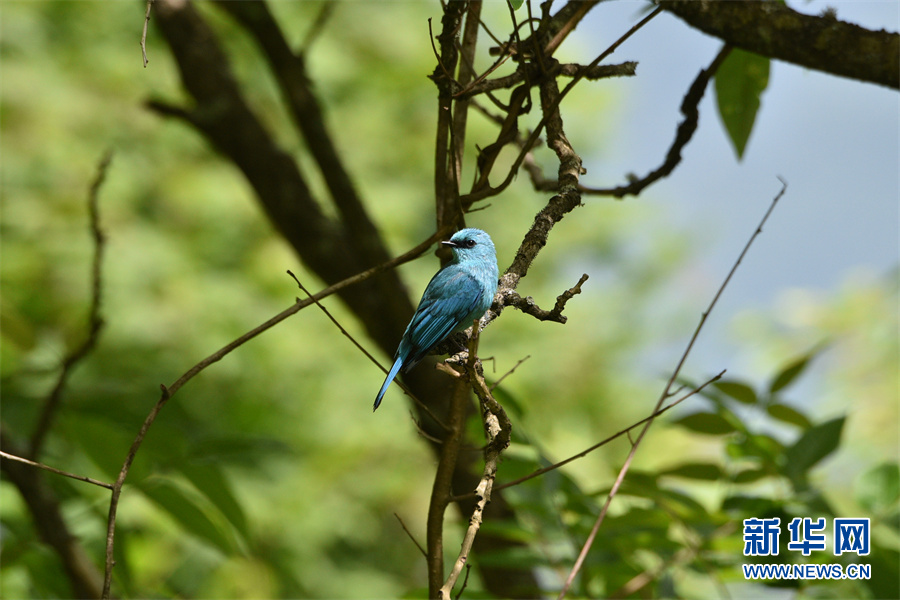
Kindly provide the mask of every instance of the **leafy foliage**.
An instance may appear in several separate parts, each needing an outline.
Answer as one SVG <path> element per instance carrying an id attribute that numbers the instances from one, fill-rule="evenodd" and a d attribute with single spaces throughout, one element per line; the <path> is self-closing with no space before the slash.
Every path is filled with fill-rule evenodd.
<path id="1" fill-rule="evenodd" d="M 825 586 L 815 581 L 797 581 L 800 590 L 823 597 L 893 597 L 900 579 L 897 565 L 886 565 L 897 550 L 878 541 L 896 536 L 900 494 L 896 461 L 875 467 L 859 478 L 856 488 L 864 514 L 837 512 L 828 500 L 827 484 L 815 474 L 818 467 L 838 450 L 845 416 L 816 423 L 800 409 L 784 404 L 780 397 L 799 381 L 797 364 L 807 365 L 816 355 L 812 352 L 788 363 L 770 379 L 784 384 L 766 386 L 780 395 L 757 389 L 749 382 L 733 379 L 704 394 L 710 408 L 671 420 L 671 427 L 715 437 L 714 450 L 705 451 L 706 460 L 680 462 L 658 471 L 630 471 L 619 493 L 619 512 L 603 527 L 603 543 L 590 557 L 575 593 L 584 596 L 618 597 L 623 593 L 654 597 L 689 597 L 698 587 L 729 584 L 748 596 L 761 596 L 759 585 L 783 586 L 784 582 L 744 583 L 740 565 L 757 559 L 743 556 L 743 519 L 779 516 L 782 524 L 782 540 L 788 540 L 787 524 L 795 517 L 825 517 L 868 516 L 873 519 L 872 548 L 869 557 L 842 556 L 842 563 L 878 561 L 879 577 Z M 570 476 L 555 471 L 510 489 L 509 497 L 517 509 L 517 526 L 504 524 L 511 536 L 528 530 L 527 540 L 542 547 L 542 561 L 534 557 L 526 564 L 541 564 L 553 571 L 574 558 L 609 488 L 588 492 Z M 533 453 L 521 449 L 507 457 L 502 474 L 514 480 L 549 463 L 535 444 Z M 835 562 L 830 552 L 814 553 L 809 557 L 787 552 L 784 541 L 776 562 Z M 750 413 L 743 417 L 737 415 L 749 407 Z"/>

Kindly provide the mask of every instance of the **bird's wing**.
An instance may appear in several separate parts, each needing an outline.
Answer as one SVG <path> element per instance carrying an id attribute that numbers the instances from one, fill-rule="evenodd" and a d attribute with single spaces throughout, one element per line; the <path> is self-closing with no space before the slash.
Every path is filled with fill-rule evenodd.
<path id="1" fill-rule="evenodd" d="M 422 299 L 403 340 L 409 347 L 400 349 L 408 351 L 409 360 L 404 362 L 404 371 L 415 365 L 434 346 L 442 341 L 458 327 L 469 325 L 463 323 L 476 307 L 482 294 L 481 287 L 473 276 L 461 270 L 448 268 L 437 273 L 427 287 Z"/>

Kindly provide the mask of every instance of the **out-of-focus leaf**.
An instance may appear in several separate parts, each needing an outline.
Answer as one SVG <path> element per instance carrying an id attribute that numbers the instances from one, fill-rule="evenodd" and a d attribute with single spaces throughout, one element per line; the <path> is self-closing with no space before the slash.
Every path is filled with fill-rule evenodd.
<path id="1" fill-rule="evenodd" d="M 832 452 L 838 447 L 843 426 L 845 421 L 845 417 L 839 417 L 808 429 L 793 446 L 789 447 L 785 453 L 785 463 L 783 469 L 785 475 L 796 482 L 812 467 Z"/>
<path id="2" fill-rule="evenodd" d="M 126 456 L 128 449 L 134 438 L 133 432 L 125 431 L 114 422 L 93 418 L 83 418 L 79 415 L 68 415 L 61 423 L 69 436 L 79 444 L 81 449 L 100 469 L 108 480 L 113 481 L 118 475 Z M 139 479 L 145 477 L 149 472 L 146 462 L 135 461 L 130 472 L 130 476 Z"/>
<path id="3" fill-rule="evenodd" d="M 877 515 L 895 507 L 900 499 L 900 466 L 895 462 L 882 464 L 868 470 L 860 477 L 856 487 L 856 499 L 861 506 L 872 513 Z"/>
<path id="4" fill-rule="evenodd" d="M 184 463 L 178 466 L 181 471 L 201 493 L 205 495 L 240 533 L 246 539 L 248 535 L 246 519 L 243 509 L 238 502 L 232 491 L 230 484 L 220 468 L 212 463 L 200 464 Z"/>
<path id="5" fill-rule="evenodd" d="M 722 504 L 722 509 L 731 513 L 739 513 L 742 517 L 746 514 L 746 518 L 759 518 L 768 517 L 784 511 L 783 508 L 779 502 L 770 498 L 766 498 L 757 496 L 741 495 L 735 495 L 725 498 Z"/>
<path id="6" fill-rule="evenodd" d="M 540 541 L 534 532 L 522 527 L 519 523 L 514 520 L 507 519 L 503 520 L 494 519 L 484 521 L 480 529 L 481 532 L 489 532 L 490 535 L 500 538 L 525 544 Z"/>
<path id="7" fill-rule="evenodd" d="M 193 444 L 190 451 L 192 457 L 225 462 L 231 465 L 239 465 L 257 468 L 259 464 L 270 460 L 272 456 L 291 456 L 295 451 L 286 444 L 273 438 L 228 435 L 219 437 L 207 437 L 200 441 Z"/>
<path id="8" fill-rule="evenodd" d="M 790 424 L 795 425 L 803 429 L 808 429 L 812 426 L 812 422 L 801 412 L 787 405 L 780 403 L 774 403 L 766 406 L 766 410 L 769 415 L 775 419 Z"/>
<path id="9" fill-rule="evenodd" d="M 678 420 L 674 421 L 674 424 L 679 425 L 695 432 L 714 435 L 720 435 L 735 432 L 734 427 L 724 418 L 720 414 L 701 412 L 688 415 Z"/>
<path id="10" fill-rule="evenodd" d="M 732 142 L 738 158 L 741 158 L 753 127 L 760 104 L 760 96 L 768 85 L 770 59 L 753 53 L 738 49 L 734 49 L 720 66 L 715 77 L 715 88 L 719 113 Z"/>
<path id="11" fill-rule="evenodd" d="M 548 558 L 536 548 L 524 546 L 512 546 L 501 550 L 480 553 L 478 560 L 479 564 L 500 567 L 516 569 L 524 569 L 549 566 Z"/>
<path id="12" fill-rule="evenodd" d="M 758 400 L 756 393 L 752 387 L 744 383 L 734 380 L 719 380 L 712 385 L 730 397 L 744 404 L 755 404 Z"/>
<path id="13" fill-rule="evenodd" d="M 869 589 L 873 598 L 900 598 L 900 553 L 893 549 L 879 547 L 873 549 L 869 556 L 867 556 L 865 562 L 871 564 L 871 579 L 865 580 L 865 584 Z"/>
<path id="14" fill-rule="evenodd" d="M 524 4 L 524 0 L 508 0 L 509 3 L 515 12 L 516 11 Z"/>
<path id="15" fill-rule="evenodd" d="M 769 386 L 769 392 L 773 394 L 783 389 L 792 383 L 805 369 L 811 360 L 817 354 L 813 352 L 802 357 L 790 363 L 781 370 L 772 380 Z"/>
<path id="16" fill-rule="evenodd" d="M 736 483 L 751 483 L 759 480 L 769 475 L 764 469 L 747 469 L 736 474 L 732 480 Z"/>
<path id="17" fill-rule="evenodd" d="M 139 486 L 142 492 L 161 508 L 167 512 L 187 530 L 199 538 L 218 548 L 227 555 L 233 552 L 234 548 L 231 542 L 200 506 L 199 506 L 180 489 L 170 481 L 160 478 L 154 478 L 143 482 Z"/>
<path id="18" fill-rule="evenodd" d="M 686 520 L 708 519 L 709 515 L 705 507 L 694 498 L 686 493 L 677 490 L 669 489 L 660 489 L 656 500 L 658 504 L 663 504 L 667 505 L 667 509 L 675 512 L 681 519 Z"/>
<path id="19" fill-rule="evenodd" d="M 668 475 L 682 477 L 691 479 L 708 480 L 712 481 L 721 479 L 723 475 L 720 467 L 713 463 L 691 463 L 678 466 L 661 472 L 662 475 Z"/>
<path id="20" fill-rule="evenodd" d="M 769 435 L 765 434 L 754 434 L 747 437 L 743 445 L 744 456 L 758 458 L 762 459 L 768 463 L 774 463 L 775 459 L 784 453 L 785 447 L 780 441 Z"/>

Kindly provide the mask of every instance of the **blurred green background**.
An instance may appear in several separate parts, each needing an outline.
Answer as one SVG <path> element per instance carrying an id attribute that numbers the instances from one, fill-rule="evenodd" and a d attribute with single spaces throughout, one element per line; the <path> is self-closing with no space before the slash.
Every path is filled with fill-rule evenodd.
<path id="1" fill-rule="evenodd" d="M 64 355 L 86 336 L 92 246 L 87 226 L 87 189 L 105 150 L 115 152 L 100 197 L 101 224 L 108 238 L 103 266 L 103 331 L 96 349 L 74 371 L 41 462 L 112 482 L 144 417 L 157 400 L 159 383 L 169 384 L 199 360 L 291 304 L 299 291 L 284 271 L 291 268 L 310 290 L 320 287 L 266 221 L 243 178 L 183 124 L 154 115 L 142 105 L 146 99 L 185 100 L 172 59 L 151 24 L 145 70 L 138 46 L 144 4 L 135 2 L 4 2 L 0 8 L 2 221 L 0 225 L 0 368 L 3 424 L 13 433 L 28 436 Z M 383 376 L 316 309 L 307 309 L 232 353 L 190 382 L 162 411 L 138 456 L 119 505 L 115 594 L 145 597 L 395 597 L 423 590 L 426 565 L 393 516 L 395 512 L 422 542 L 435 459 L 419 438 L 402 394 L 391 391 L 377 415 L 367 408 Z M 697 273 L 710 251 L 704 233 L 680 215 L 679 198 L 663 191 L 623 202 L 595 198 L 559 224 L 519 291 L 547 307 L 585 271 L 592 277 L 566 309 L 568 325 L 544 324 L 510 309 L 482 335 L 482 353 L 494 380 L 530 355 L 500 389 L 513 417 L 514 441 L 497 481 L 532 469 L 537 456 L 559 460 L 646 416 L 724 271 Z M 768 304 L 743 307 L 710 323 L 715 344 L 683 376 L 698 383 L 722 369 L 762 391 L 777 371 L 815 349 L 821 350 L 783 399 L 818 423 L 849 414 L 838 450 L 809 475 L 840 515 L 878 518 L 877 537 L 886 561 L 898 547 L 895 477 L 898 446 L 898 271 L 854 269 L 830 290 L 785 288 Z M 433 231 L 432 183 L 435 89 L 425 77 L 433 68 L 426 18 L 440 19 L 437 2 L 341 3 L 308 54 L 309 69 L 339 148 L 389 247 L 399 254 Z M 587 516 L 629 449 L 622 440 L 568 466 L 563 483 L 546 484 L 560 500 L 584 499 L 586 509 L 558 508 L 558 531 L 533 514 L 550 500 L 511 493 L 525 515 L 519 529 L 551 589 L 579 550 L 566 510 Z M 0 596 L 65 598 L 70 591 L 55 556 L 38 542 L 17 490 L 5 480 L 0 487 Z M 279 141 L 301 164 L 309 160 L 252 41 L 219 10 L 198 5 L 223 38 L 250 101 Z M 694 398 L 655 425 L 638 454 L 635 478 L 701 459 L 728 466 L 727 442 L 674 423 L 686 415 L 727 401 Z M 624 82 L 598 84 L 563 107 L 570 138 L 590 171 L 628 129 L 603 117 L 622 109 Z M 503 270 L 547 195 L 533 192 L 525 175 L 467 222 L 491 232 Z M 101 565 L 109 494 L 86 484 L 48 475 L 70 527 Z M 293 44 L 299 43 L 321 8 L 318 2 L 272 2 L 272 8 Z M 734 490 L 734 480 L 689 478 L 674 486 L 713 513 Z M 429 254 L 399 269 L 415 299 L 438 265 Z M 692 582 L 695 597 L 717 594 L 710 575 L 684 568 L 674 580 Z M 736 598 L 760 593 L 724 564 L 714 566 Z M 493 126 L 472 115 L 469 151 L 492 140 Z M 795 502 L 794 488 L 765 479 L 761 496 Z M 324 304 L 364 344 L 362 329 L 334 298 Z M 753 405 L 734 412 L 751 427 L 768 425 L 770 416 Z M 811 595 L 873 594 L 839 581 Z M 488 3 L 484 18 L 503 31 L 507 8 Z M 772 426 L 772 436 L 789 446 L 800 434 L 782 422 Z M 617 588 L 608 577 L 593 588 L 586 581 L 583 593 L 604 596 Z M 869 473 L 880 499 L 860 495 L 860 478 Z M 447 528 L 447 554 L 455 553 L 461 529 Z M 734 259 L 743 235 L 721 253 L 726 266 Z M 764 207 L 778 189 L 773 183 L 757 199 Z M 639 571 L 657 563 L 637 557 L 628 566 Z M 740 562 L 734 536 L 722 552 Z M 613 512 L 624 516 L 633 504 L 624 496 Z M 646 150 L 648 165 L 664 154 L 662 146 Z M 759 217 L 739 223 L 748 236 Z M 571 41 L 575 50 L 588 46 L 589 36 Z M 650 537 L 655 551 L 665 553 L 660 537 Z"/>

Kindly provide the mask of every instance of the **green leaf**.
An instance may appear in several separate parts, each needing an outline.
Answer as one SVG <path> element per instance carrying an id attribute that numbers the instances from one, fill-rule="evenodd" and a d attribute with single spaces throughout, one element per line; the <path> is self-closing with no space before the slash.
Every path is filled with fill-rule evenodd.
<path id="1" fill-rule="evenodd" d="M 515 12 L 516 11 L 524 4 L 524 0 L 508 0 L 509 3 Z"/>
<path id="2" fill-rule="evenodd" d="M 720 467 L 713 463 L 691 463 L 678 466 L 661 472 L 661 475 L 677 476 L 692 479 L 707 480 L 712 481 L 722 479 L 722 471 Z"/>
<path id="3" fill-rule="evenodd" d="M 768 58 L 739 49 L 734 49 L 720 66 L 715 77 L 715 88 L 719 113 L 735 149 L 737 156 L 741 158 L 753 127 L 760 104 L 760 97 L 768 83 L 770 62 Z"/>
<path id="4" fill-rule="evenodd" d="M 208 542 L 219 549 L 227 555 L 231 554 L 234 549 L 231 542 L 200 506 L 191 499 L 178 487 L 170 481 L 156 477 L 151 480 L 147 480 L 139 484 L 141 491 L 161 508 L 167 512 L 187 530 L 199 538 Z"/>
<path id="5" fill-rule="evenodd" d="M 737 401 L 746 404 L 755 404 L 758 400 L 757 396 L 753 388 L 746 384 L 733 380 L 721 380 L 712 384 L 722 392 Z"/>
<path id="6" fill-rule="evenodd" d="M 729 512 L 737 512 L 761 518 L 775 513 L 781 510 L 781 504 L 775 500 L 760 496 L 734 495 L 724 499 L 722 505 L 723 510 Z"/>
<path id="7" fill-rule="evenodd" d="M 239 532 L 246 539 L 248 535 L 246 519 L 243 509 L 234 495 L 228 480 L 218 466 L 208 463 L 199 465 L 188 463 L 180 464 L 179 469 L 204 496 L 215 505 L 218 509 Z"/>
<path id="8" fill-rule="evenodd" d="M 679 425 L 695 432 L 714 435 L 726 434 L 735 431 L 734 427 L 724 418 L 719 414 L 701 412 L 688 415 L 678 420 L 674 421 L 674 424 Z"/>
<path id="9" fill-rule="evenodd" d="M 766 411 L 773 418 L 783 422 L 798 426 L 804 429 L 809 429 L 812 425 L 811 421 L 801 412 L 787 405 L 778 403 L 767 405 Z"/>
<path id="10" fill-rule="evenodd" d="M 734 483 L 750 483 L 755 482 L 769 475 L 764 469 L 747 469 L 736 474 L 733 479 Z"/>
<path id="11" fill-rule="evenodd" d="M 777 374 L 773 379 L 769 387 L 770 394 L 774 394 L 791 384 L 805 369 L 810 361 L 817 353 L 810 353 L 790 363 Z"/>
<path id="12" fill-rule="evenodd" d="M 898 582 L 900 578 L 900 553 L 891 548 L 883 547 L 875 547 L 865 561 L 871 564 L 871 579 L 864 582 L 872 598 L 895 598 L 900 597 L 900 586 Z"/>
<path id="13" fill-rule="evenodd" d="M 858 503 L 867 510 L 876 515 L 894 507 L 900 499 L 900 466 L 895 462 L 881 464 L 867 471 L 860 477 L 856 487 L 856 498 Z"/>
<path id="14" fill-rule="evenodd" d="M 845 417 L 839 417 L 808 429 L 795 444 L 787 449 L 784 454 L 785 458 L 784 473 L 793 481 L 798 481 L 811 468 L 824 458 L 830 454 L 838 447 L 843 426 L 845 421 Z"/>

